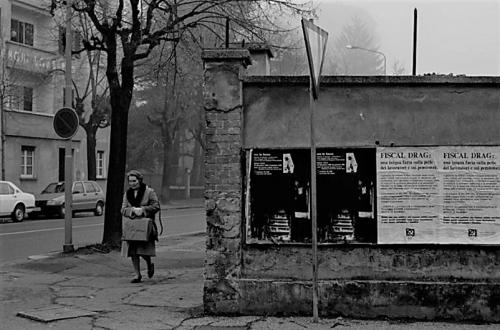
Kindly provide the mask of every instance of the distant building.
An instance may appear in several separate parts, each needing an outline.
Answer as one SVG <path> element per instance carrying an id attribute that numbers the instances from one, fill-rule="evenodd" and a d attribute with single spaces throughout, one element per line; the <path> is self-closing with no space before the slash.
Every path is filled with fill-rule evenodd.
<path id="1" fill-rule="evenodd" d="M 49 2 L 42 0 L 0 0 L 0 34 L 1 56 L 0 69 L 1 81 L 1 121 L 0 130 L 2 142 L 0 147 L 2 178 L 16 183 L 24 190 L 35 193 L 39 192 L 50 182 L 64 180 L 64 164 L 65 142 L 56 135 L 53 128 L 53 119 L 55 112 L 63 106 L 64 94 L 64 74 L 65 64 L 62 44 L 59 40 L 64 35 L 49 12 Z M 87 179 L 87 156 L 85 131 L 80 127 L 72 142 L 74 160 L 73 173 L 75 179 Z M 99 129 L 96 142 L 97 176 L 101 186 L 105 188 L 107 169 L 109 129 Z M 88 78 L 88 61 L 83 54 L 73 58 L 73 78 L 77 86 L 84 86 Z M 90 100 L 86 100 L 85 111 L 90 111 Z"/>

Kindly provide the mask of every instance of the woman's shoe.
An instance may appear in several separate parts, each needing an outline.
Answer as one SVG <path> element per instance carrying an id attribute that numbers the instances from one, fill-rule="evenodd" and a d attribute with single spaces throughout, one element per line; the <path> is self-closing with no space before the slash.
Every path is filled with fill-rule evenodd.
<path id="1" fill-rule="evenodd" d="M 153 277 L 154 273 L 154 263 L 151 263 L 149 267 L 148 268 L 148 277 L 151 278 Z"/>
<path id="2" fill-rule="evenodd" d="M 132 280 L 131 279 L 131 283 L 140 283 L 142 279 L 142 276 L 139 276 L 137 277 Z"/>

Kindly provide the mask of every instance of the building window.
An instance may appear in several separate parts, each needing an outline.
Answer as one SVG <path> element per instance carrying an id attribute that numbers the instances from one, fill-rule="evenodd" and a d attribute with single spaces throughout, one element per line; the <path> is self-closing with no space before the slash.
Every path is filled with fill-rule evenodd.
<path id="1" fill-rule="evenodd" d="M 105 166 L 104 155 L 104 151 L 97 151 L 96 167 L 96 177 L 99 178 L 103 178 L 105 177 L 104 173 Z"/>
<path id="2" fill-rule="evenodd" d="M 23 87 L 23 110 L 28 111 L 33 111 L 33 88 L 29 87 Z"/>
<path id="3" fill-rule="evenodd" d="M 30 146 L 22 146 L 21 149 L 21 177 L 26 178 L 33 178 L 34 176 L 34 166 L 35 148 Z"/>
<path id="4" fill-rule="evenodd" d="M 8 93 L 8 100 L 9 106 L 11 110 L 16 110 L 33 111 L 33 87 L 21 86 L 13 85 Z"/>
<path id="5" fill-rule="evenodd" d="M 12 41 L 28 45 L 33 46 L 34 27 L 32 24 L 12 19 L 11 22 L 11 41 Z"/>

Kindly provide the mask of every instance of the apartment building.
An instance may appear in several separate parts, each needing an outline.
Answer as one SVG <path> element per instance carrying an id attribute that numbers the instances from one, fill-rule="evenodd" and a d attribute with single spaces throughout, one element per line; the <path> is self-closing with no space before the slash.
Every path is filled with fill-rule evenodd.
<path id="1" fill-rule="evenodd" d="M 45 0 L 0 0 L 0 31 L 1 61 L 0 65 L 1 85 L 1 122 L 0 129 L 2 140 L 0 151 L 1 155 L 2 179 L 12 181 L 26 191 L 36 193 L 40 192 L 48 183 L 64 180 L 64 168 L 65 142 L 55 134 L 53 127 L 53 115 L 63 106 L 65 79 L 64 81 L 65 63 L 59 39 L 62 34 L 49 10 L 49 2 Z M 73 166 L 74 179 L 87 179 L 87 156 L 85 131 L 80 127 L 72 140 Z M 100 185 L 105 188 L 108 152 L 109 128 L 98 130 L 96 143 L 97 175 Z M 88 78 L 88 63 L 86 55 L 73 56 L 72 67 L 73 79 L 78 89 L 84 88 Z M 90 100 L 86 100 L 85 111 L 91 111 Z"/>

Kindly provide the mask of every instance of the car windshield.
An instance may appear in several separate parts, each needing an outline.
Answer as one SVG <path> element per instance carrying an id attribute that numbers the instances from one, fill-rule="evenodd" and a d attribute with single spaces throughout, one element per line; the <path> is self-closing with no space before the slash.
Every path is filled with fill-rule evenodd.
<path id="1" fill-rule="evenodd" d="M 64 183 L 50 183 L 42 192 L 42 194 L 47 194 L 64 192 Z"/>

